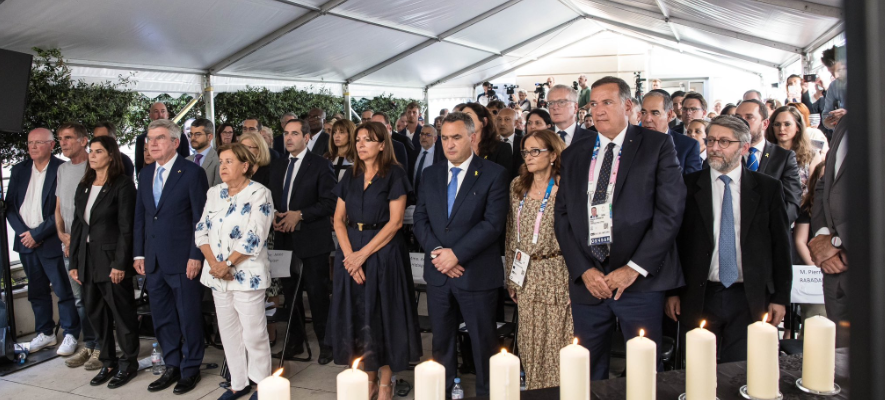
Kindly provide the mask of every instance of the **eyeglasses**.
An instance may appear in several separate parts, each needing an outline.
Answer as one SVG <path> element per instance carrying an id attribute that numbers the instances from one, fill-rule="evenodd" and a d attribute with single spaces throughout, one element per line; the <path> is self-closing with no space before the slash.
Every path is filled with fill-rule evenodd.
<path id="1" fill-rule="evenodd" d="M 433 133 L 421 133 L 420 135 L 421 137 L 430 138 L 436 135 Z"/>
<path id="2" fill-rule="evenodd" d="M 308 116 L 308 120 L 320 120 L 324 118 L 322 116 L 318 116 L 314 115 L 316 116 Z"/>
<path id="3" fill-rule="evenodd" d="M 538 157 L 543 152 L 547 152 L 550 150 L 546 149 L 531 149 L 529 150 L 524 150 L 520 151 L 520 152 L 523 157 L 524 158 L 530 155 L 533 157 Z"/>
<path id="4" fill-rule="evenodd" d="M 724 139 L 704 139 L 705 145 L 709 147 L 710 145 L 711 147 L 713 143 L 718 143 L 719 147 L 719 148 L 724 149 L 730 146 L 731 143 L 740 143 L 740 141 L 738 140 L 730 140 L 726 139 L 722 138 Z"/>
<path id="5" fill-rule="evenodd" d="M 557 100 L 555 101 L 548 101 L 548 104 L 547 102 L 549 108 L 560 108 L 568 106 L 570 103 L 574 103 L 574 101 L 568 100 Z"/>
<path id="6" fill-rule="evenodd" d="M 54 140 L 38 140 L 36 141 L 30 141 L 26 142 L 27 146 L 40 145 L 48 144 L 53 143 L 56 141 Z"/>
<path id="7" fill-rule="evenodd" d="M 694 113 L 699 112 L 704 110 L 700 108 L 693 108 L 695 107 L 689 108 L 683 107 L 682 110 L 685 113 Z"/>
<path id="8" fill-rule="evenodd" d="M 193 132 L 188 136 L 195 137 L 204 136 L 208 136 L 208 134 L 203 132 Z"/>

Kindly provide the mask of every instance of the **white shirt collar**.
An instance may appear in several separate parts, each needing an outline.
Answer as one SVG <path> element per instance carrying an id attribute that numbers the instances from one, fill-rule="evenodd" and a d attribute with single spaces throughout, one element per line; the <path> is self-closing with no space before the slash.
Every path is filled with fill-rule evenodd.
<path id="1" fill-rule="evenodd" d="M 742 172 L 742 166 L 737 166 L 731 171 L 726 174 L 723 174 L 717 170 L 711 167 L 711 179 L 714 184 L 719 180 L 720 175 L 727 175 L 731 180 L 733 184 L 739 185 L 741 180 Z"/>
<path id="2" fill-rule="evenodd" d="M 565 129 L 560 129 L 556 126 L 554 125 L 555 130 L 557 131 L 553 132 L 558 134 L 559 131 L 565 131 L 570 138 L 574 135 L 577 125 L 577 123 L 573 123 Z"/>
<path id="3" fill-rule="evenodd" d="M 462 164 L 457 167 L 464 171 L 468 168 L 474 157 L 474 154 L 471 152 L 469 157 Z M 455 167 L 453 163 L 450 161 L 448 161 L 448 168 L 450 172 L 452 170 L 451 169 Z"/>
<path id="4" fill-rule="evenodd" d="M 615 144 L 619 148 L 623 147 L 623 143 L 626 135 L 626 131 L 629 127 L 629 123 L 613 140 L 608 139 L 607 137 L 600 133 L 598 136 L 600 141 L 600 149 L 604 149 L 610 142 Z"/>
<path id="5" fill-rule="evenodd" d="M 168 171 L 174 164 L 178 156 L 178 152 L 174 153 L 172 158 L 165 164 L 159 164 L 159 161 L 157 161 L 157 167 L 160 168 L 160 167 L 164 168 Z"/>
<path id="6" fill-rule="evenodd" d="M 298 155 L 294 156 L 290 153 L 289 156 L 290 160 L 292 158 L 298 158 L 298 160 L 303 160 L 304 157 L 306 152 L 308 151 L 307 147 L 305 147 Z"/>
<path id="7" fill-rule="evenodd" d="M 760 142 L 753 146 L 752 147 L 757 149 L 757 157 L 761 157 L 762 155 L 767 141 L 763 138 Z"/>
<path id="8" fill-rule="evenodd" d="M 201 154 L 205 158 L 209 152 L 210 151 L 214 148 L 213 147 L 212 145 L 208 145 L 203 151 L 197 151 L 197 154 Z"/>

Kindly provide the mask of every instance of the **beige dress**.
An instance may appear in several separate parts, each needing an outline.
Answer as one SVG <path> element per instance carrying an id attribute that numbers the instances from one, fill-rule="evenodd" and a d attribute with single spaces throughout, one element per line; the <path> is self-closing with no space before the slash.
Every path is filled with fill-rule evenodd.
<path id="1" fill-rule="evenodd" d="M 516 197 L 511 194 L 511 210 L 507 221 L 505 259 L 505 279 L 509 276 L 516 248 L 531 256 L 522 289 L 508 279 L 508 288 L 517 291 L 519 318 L 518 342 L 519 354 L 525 370 L 528 390 L 559 386 L 559 350 L 572 342 L 574 329 L 569 299 L 569 274 L 554 232 L 554 217 L 555 195 L 550 196 L 541 224 L 538 244 L 532 244 L 532 235 L 536 218 L 542 201 L 526 197 L 521 215 L 520 240 L 517 244 L 517 210 L 522 196 Z"/>

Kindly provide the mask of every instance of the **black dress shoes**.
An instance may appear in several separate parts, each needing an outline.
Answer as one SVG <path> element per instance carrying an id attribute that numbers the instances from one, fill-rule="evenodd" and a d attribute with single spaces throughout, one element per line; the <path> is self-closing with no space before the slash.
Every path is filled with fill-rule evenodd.
<path id="1" fill-rule="evenodd" d="M 178 395 L 186 393 L 190 391 L 196 387 L 197 383 L 201 381 L 201 376 L 198 371 L 194 376 L 187 378 L 181 378 L 176 385 L 173 391 L 174 394 Z"/>
<path id="2" fill-rule="evenodd" d="M 116 375 L 112 378 L 108 384 L 108 389 L 115 389 L 120 387 L 124 385 L 137 375 L 137 371 L 124 371 L 121 369 L 117 371 Z"/>
<path id="3" fill-rule="evenodd" d="M 115 368 L 102 367 L 97 375 L 90 381 L 90 385 L 94 386 L 98 386 L 103 384 L 114 376 Z"/>
<path id="4" fill-rule="evenodd" d="M 328 364 L 333 361 L 332 349 L 322 349 L 318 358 L 318 362 L 320 365 L 324 365 Z"/>
<path id="5" fill-rule="evenodd" d="M 294 361 L 299 361 L 295 359 L 300 356 L 306 352 L 303 345 L 297 348 L 292 348 L 275 353 L 272 354 L 272 358 L 279 358 L 284 357 L 285 360 Z"/>
<path id="6" fill-rule="evenodd" d="M 165 389 L 174 384 L 181 379 L 180 370 L 178 367 L 173 367 L 167 366 L 164 374 L 158 379 L 151 383 L 148 387 L 148 391 L 153 392 L 160 391 Z"/>

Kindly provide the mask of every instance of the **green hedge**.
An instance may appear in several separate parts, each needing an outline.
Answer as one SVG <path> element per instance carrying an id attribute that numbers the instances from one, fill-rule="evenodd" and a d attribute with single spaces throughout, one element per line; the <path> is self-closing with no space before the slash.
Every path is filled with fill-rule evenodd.
<path id="1" fill-rule="evenodd" d="M 118 127 L 118 141 L 124 145 L 133 142 L 138 134 L 142 133 L 149 122 L 148 113 L 151 104 L 158 101 L 165 103 L 172 117 L 194 98 L 190 95 L 171 96 L 164 94 L 151 98 L 129 88 L 135 83 L 134 73 L 119 76 L 117 80 L 91 84 L 72 79 L 70 70 L 58 49 L 33 48 L 35 55 L 29 87 L 28 102 L 23 123 L 23 132 L 6 135 L 4 145 L 0 147 L 0 162 L 7 164 L 18 162 L 27 156 L 27 132 L 38 127 L 47 127 L 53 130 L 63 122 L 76 120 L 90 129 L 101 121 L 111 121 Z M 272 92 L 264 88 L 249 87 L 241 91 L 215 94 L 215 119 L 217 124 L 228 122 L 238 125 L 245 117 L 258 117 L 263 124 L 272 127 L 277 134 L 281 133 L 279 119 L 282 114 L 290 111 L 305 118 L 310 108 L 318 107 L 326 110 L 327 118 L 344 111 L 344 97 L 333 95 L 328 89 L 309 86 L 304 91 L 291 86 L 279 92 Z M 395 98 L 389 93 L 371 99 L 365 98 L 353 101 L 353 108 L 358 114 L 367 109 L 387 113 L 394 121 L 410 101 L 418 101 L 422 108 L 427 106 L 420 100 Z M 182 120 L 204 116 L 204 104 L 201 98 Z"/>

